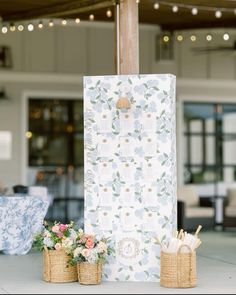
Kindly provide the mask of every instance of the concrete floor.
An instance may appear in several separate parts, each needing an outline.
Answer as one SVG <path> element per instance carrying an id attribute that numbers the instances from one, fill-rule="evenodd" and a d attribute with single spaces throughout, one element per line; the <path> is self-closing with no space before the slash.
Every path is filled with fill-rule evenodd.
<path id="1" fill-rule="evenodd" d="M 16 257 L 12 256 L 0 255 L 0 294 L 201 294 L 205 293 L 212 294 L 236 294 L 236 232 L 209 232 L 200 234 L 203 244 L 198 252 L 198 287 L 191 289 L 171 289 L 161 288 L 158 283 L 103 283 L 99 286 L 82 286 L 78 283 L 66 284 L 52 284 L 43 282 L 41 278 L 42 268 L 42 262 L 41 255 L 37 253 L 33 253 L 25 256 L 20 256 Z"/>

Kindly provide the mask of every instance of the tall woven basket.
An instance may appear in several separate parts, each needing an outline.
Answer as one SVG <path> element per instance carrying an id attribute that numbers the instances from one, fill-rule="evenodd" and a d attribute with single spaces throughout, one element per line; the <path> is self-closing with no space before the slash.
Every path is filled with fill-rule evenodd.
<path id="1" fill-rule="evenodd" d="M 72 266 L 68 265 L 69 256 L 68 258 L 68 256 L 63 249 L 58 251 L 54 250 L 49 250 L 46 248 L 44 249 L 43 258 L 43 277 L 46 282 L 57 283 L 66 283 L 78 281 L 77 269 L 76 266 Z"/>
<path id="2" fill-rule="evenodd" d="M 81 285 L 97 285 L 101 283 L 102 277 L 102 264 L 100 263 L 95 264 L 87 263 L 79 263 L 77 264 L 78 274 L 78 279 Z"/>
<path id="3" fill-rule="evenodd" d="M 160 284 L 162 287 L 173 288 L 192 288 L 196 286 L 197 279 L 196 264 L 196 252 L 191 250 L 190 246 L 184 245 L 179 248 L 178 253 L 167 253 L 161 252 L 161 267 Z M 190 252 L 188 253 L 181 253 L 181 249 L 186 246 Z"/>

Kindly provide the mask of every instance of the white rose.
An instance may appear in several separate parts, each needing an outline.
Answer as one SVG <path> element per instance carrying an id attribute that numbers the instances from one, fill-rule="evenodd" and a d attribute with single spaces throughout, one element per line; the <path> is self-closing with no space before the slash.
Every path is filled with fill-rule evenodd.
<path id="1" fill-rule="evenodd" d="M 98 246 L 97 246 L 99 254 L 100 253 L 107 253 L 107 245 L 103 242 L 99 242 Z"/>
<path id="2" fill-rule="evenodd" d="M 67 248 L 71 247 L 73 245 L 73 241 L 69 238 L 66 238 L 66 239 L 62 241 L 62 247 Z"/>
<path id="3" fill-rule="evenodd" d="M 83 247 L 79 247 L 75 249 L 73 255 L 74 255 L 74 259 L 75 258 L 80 255 L 83 249 L 81 248 Z"/>

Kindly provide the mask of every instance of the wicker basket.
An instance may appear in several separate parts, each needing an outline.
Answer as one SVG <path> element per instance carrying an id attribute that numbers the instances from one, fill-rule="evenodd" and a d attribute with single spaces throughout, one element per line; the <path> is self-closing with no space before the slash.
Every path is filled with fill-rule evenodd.
<path id="1" fill-rule="evenodd" d="M 87 263 L 79 263 L 77 264 L 78 274 L 78 279 L 81 285 L 97 285 L 101 283 L 102 277 L 102 264 L 100 263 L 95 264 Z"/>
<path id="2" fill-rule="evenodd" d="M 196 251 L 192 252 L 191 248 L 186 245 L 182 245 L 177 253 L 167 253 L 161 252 L 161 267 L 160 284 L 162 287 L 175 288 L 191 288 L 196 286 L 197 277 L 196 272 Z M 190 251 L 189 253 L 181 253 L 181 249 L 186 246 Z"/>
<path id="3" fill-rule="evenodd" d="M 49 250 L 45 247 L 43 255 L 44 260 L 43 267 L 43 277 L 45 281 L 53 283 L 65 283 L 74 282 L 78 281 L 77 269 L 76 266 L 72 266 L 68 265 L 69 256 L 68 258 L 68 256 L 63 249 L 61 250 Z"/>

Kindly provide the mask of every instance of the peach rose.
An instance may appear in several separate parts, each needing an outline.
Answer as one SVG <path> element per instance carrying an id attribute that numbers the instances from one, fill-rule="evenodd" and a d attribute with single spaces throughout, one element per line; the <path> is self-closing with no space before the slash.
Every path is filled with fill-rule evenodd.
<path id="1" fill-rule="evenodd" d="M 92 238 L 88 238 L 86 242 L 86 248 L 91 249 L 94 247 L 94 240 Z"/>

